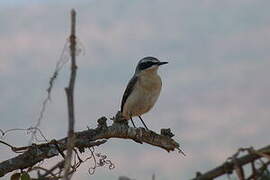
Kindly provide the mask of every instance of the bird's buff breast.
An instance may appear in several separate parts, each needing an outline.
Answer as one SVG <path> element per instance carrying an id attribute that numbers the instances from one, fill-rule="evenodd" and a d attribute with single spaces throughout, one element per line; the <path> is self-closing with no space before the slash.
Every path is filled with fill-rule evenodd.
<path id="1" fill-rule="evenodd" d="M 140 77 L 138 78 L 138 82 L 134 88 L 134 90 L 130 96 L 129 96 L 125 105 L 123 115 L 129 119 L 129 116 L 139 116 L 147 112 L 153 107 L 159 96 L 161 89 L 161 81 L 159 76 L 153 76 L 155 77 L 150 77 L 144 78 L 146 77 Z"/>

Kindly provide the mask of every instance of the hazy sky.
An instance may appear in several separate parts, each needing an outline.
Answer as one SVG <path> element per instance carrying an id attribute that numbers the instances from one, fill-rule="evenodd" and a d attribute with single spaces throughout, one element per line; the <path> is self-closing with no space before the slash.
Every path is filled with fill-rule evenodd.
<path id="1" fill-rule="evenodd" d="M 1 129 L 20 128 L 27 128 L 35 123 L 41 108 L 42 101 L 45 97 L 49 79 L 53 71 L 69 33 L 69 10 L 74 7 L 78 13 L 77 32 L 83 51 L 78 58 L 78 73 L 75 92 L 76 104 L 76 130 L 85 130 L 87 126 L 95 127 L 97 118 L 103 116 L 112 117 L 119 109 L 122 94 L 129 79 L 133 75 L 135 67 L 139 59 L 151 55 L 170 63 L 159 70 L 163 83 L 163 88 L 159 99 L 152 111 L 142 117 L 150 129 L 157 131 L 162 128 L 171 128 L 187 155 L 183 157 L 176 152 L 168 153 L 161 149 L 146 144 L 142 145 L 126 140 L 113 139 L 96 150 L 107 155 L 117 167 L 113 170 L 99 168 L 91 178 L 99 180 L 108 179 L 116 179 L 122 174 L 138 180 L 149 179 L 154 172 L 158 180 L 188 179 L 194 177 L 196 171 L 204 172 L 222 163 L 240 147 L 253 146 L 257 148 L 269 144 L 270 88 L 269 75 L 270 57 L 270 25 L 269 12 L 270 0 L 229 0 L 225 1 L 209 0 L 134 1 L 118 0 L 42 1 L 0 0 L 1 23 L 0 38 L 0 99 Z M 67 122 L 66 100 L 64 88 L 67 84 L 70 66 L 66 65 L 59 75 L 52 93 L 52 99 L 46 111 L 41 128 L 48 139 L 59 138 L 66 136 Z M 6 141 L 18 146 L 26 145 L 30 137 L 23 132 L 15 132 L 5 137 Z M 87 169 L 91 166 L 90 162 L 83 165 L 73 179 L 89 179 Z M 6 146 L 1 145 L 0 161 L 16 156 Z M 141 127 L 140 121 L 136 118 L 135 123 Z"/>

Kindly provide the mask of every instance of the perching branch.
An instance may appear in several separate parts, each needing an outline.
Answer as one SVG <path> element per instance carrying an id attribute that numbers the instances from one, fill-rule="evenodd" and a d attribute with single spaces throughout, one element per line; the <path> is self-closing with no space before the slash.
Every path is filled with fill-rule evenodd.
<path id="1" fill-rule="evenodd" d="M 75 122 L 74 103 L 74 89 L 76 77 L 76 72 L 77 68 L 76 61 L 76 36 L 75 32 L 76 18 L 76 13 L 74 9 L 71 12 L 71 27 L 70 44 L 71 64 L 71 71 L 69 85 L 65 90 L 66 90 L 67 99 L 68 111 L 68 142 L 67 153 L 65 158 L 64 179 L 67 180 L 69 179 L 68 174 L 69 176 L 69 171 L 71 166 L 72 150 L 74 146 L 74 126 Z"/>
<path id="2" fill-rule="evenodd" d="M 98 120 L 98 127 L 94 129 L 90 129 L 83 131 L 74 133 L 74 145 L 80 152 L 84 152 L 84 148 L 95 146 L 106 143 L 107 141 L 106 139 L 114 138 L 129 139 L 133 140 L 139 143 L 145 143 L 162 148 L 169 152 L 171 151 L 178 150 L 181 152 L 179 144 L 175 140 L 171 138 L 171 133 L 167 130 L 166 135 L 164 132 L 166 130 L 162 130 L 163 134 L 158 134 L 152 131 L 147 131 L 143 128 L 134 128 L 130 127 L 125 123 L 119 121 L 120 116 L 116 116 L 113 125 L 107 126 L 107 118 L 103 117 Z M 27 149 L 24 153 L 13 158 L 7 160 L 0 163 L 0 178 L 8 173 L 18 169 L 23 169 L 28 168 L 33 166 L 39 162 L 59 155 L 61 153 L 58 151 L 63 151 L 67 150 L 67 142 L 68 138 L 66 136 L 65 138 L 47 143 L 39 144 L 34 144 Z"/>
<path id="3" fill-rule="evenodd" d="M 197 177 L 192 179 L 193 180 L 211 180 L 215 178 L 225 174 L 230 173 L 234 170 L 236 170 L 237 171 L 239 167 L 241 167 L 249 163 L 251 163 L 260 158 L 265 157 L 269 159 L 270 162 L 270 145 L 267 146 L 262 148 L 258 150 L 253 150 L 248 154 L 239 158 L 234 158 L 234 156 L 232 161 L 227 161 L 225 162 L 221 165 L 203 174 L 200 173 L 199 172 Z"/>

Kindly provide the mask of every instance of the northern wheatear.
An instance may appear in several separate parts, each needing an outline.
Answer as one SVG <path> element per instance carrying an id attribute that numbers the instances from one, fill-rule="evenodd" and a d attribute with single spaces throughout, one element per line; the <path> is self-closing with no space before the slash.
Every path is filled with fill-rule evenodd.
<path id="1" fill-rule="evenodd" d="M 166 64 L 169 62 L 160 62 L 157 58 L 151 57 L 145 57 L 139 61 L 136 68 L 135 73 L 129 82 L 124 93 L 122 100 L 121 107 L 121 111 L 122 115 L 126 120 L 130 119 L 134 127 L 136 127 L 131 117 L 138 116 L 145 127 L 148 131 L 148 129 L 141 117 L 141 115 L 149 111 L 153 107 L 159 96 L 161 90 L 162 84 L 160 76 L 156 73 L 160 65 Z"/>

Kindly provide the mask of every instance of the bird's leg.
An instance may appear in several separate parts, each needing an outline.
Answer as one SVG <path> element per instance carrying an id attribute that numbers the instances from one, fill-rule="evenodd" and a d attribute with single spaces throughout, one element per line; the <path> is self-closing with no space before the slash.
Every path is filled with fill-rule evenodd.
<path id="1" fill-rule="evenodd" d="M 149 130 L 144 122 L 140 116 L 138 116 L 146 129 L 147 130 Z"/>
<path id="2" fill-rule="evenodd" d="M 134 127 L 135 129 L 136 127 L 132 119 L 132 116 L 130 116 L 130 119 Z"/>

